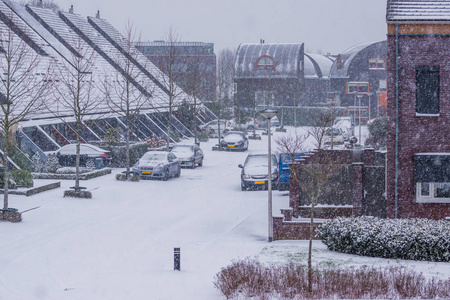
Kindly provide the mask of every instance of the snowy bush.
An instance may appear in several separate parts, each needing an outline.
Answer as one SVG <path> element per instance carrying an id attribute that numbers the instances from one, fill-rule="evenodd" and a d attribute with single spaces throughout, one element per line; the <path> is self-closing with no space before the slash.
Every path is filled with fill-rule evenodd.
<path id="1" fill-rule="evenodd" d="M 166 140 L 163 139 L 163 138 L 153 135 L 154 136 L 145 138 L 146 143 L 147 141 L 148 147 L 149 148 L 157 148 L 162 147 L 166 145 Z"/>
<path id="2" fill-rule="evenodd" d="M 56 154 L 49 154 L 42 170 L 43 172 L 48 173 L 54 173 L 58 170 L 57 169 L 61 167 L 60 163 L 59 165 L 59 160 Z"/>
<path id="3" fill-rule="evenodd" d="M 37 153 L 35 153 L 32 158 L 32 167 L 34 172 L 39 173 L 43 171 L 44 165 L 44 164 L 39 154 Z"/>
<path id="4" fill-rule="evenodd" d="M 213 285 L 228 299 L 450 299 L 450 279 L 431 278 L 427 279 L 420 273 L 401 267 L 387 267 L 380 268 L 364 266 L 359 268 L 313 268 L 312 277 L 312 291 L 308 293 L 308 266 L 291 263 L 287 264 L 264 264 L 254 259 L 232 261 L 232 264 L 222 269 L 214 278 Z"/>
<path id="5" fill-rule="evenodd" d="M 322 241 L 329 249 L 341 252 L 374 257 L 392 258 L 427 261 L 435 261 L 450 262 L 450 222 L 443 220 L 438 221 L 426 219 L 380 219 L 372 217 L 360 217 L 358 218 L 337 218 L 324 223 L 318 229 L 317 234 Z"/>
<path id="6" fill-rule="evenodd" d="M 10 175 L 12 180 L 16 182 L 17 186 L 24 187 L 28 188 L 33 187 L 33 177 L 30 171 L 28 170 L 22 169 L 19 169 L 11 171 Z"/>

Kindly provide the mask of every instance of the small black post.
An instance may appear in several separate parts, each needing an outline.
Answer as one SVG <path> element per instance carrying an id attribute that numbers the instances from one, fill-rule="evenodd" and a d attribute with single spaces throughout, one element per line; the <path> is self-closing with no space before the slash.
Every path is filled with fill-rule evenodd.
<path id="1" fill-rule="evenodd" d="M 180 256 L 180 248 L 174 248 L 174 270 L 176 270 L 180 271 L 180 263 L 181 265 Z"/>

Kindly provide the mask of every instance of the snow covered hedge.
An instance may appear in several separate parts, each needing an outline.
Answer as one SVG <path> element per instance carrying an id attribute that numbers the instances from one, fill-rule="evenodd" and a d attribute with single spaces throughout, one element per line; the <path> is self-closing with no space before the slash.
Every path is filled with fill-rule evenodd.
<path id="1" fill-rule="evenodd" d="M 450 222 L 443 220 L 438 221 L 425 219 L 380 219 L 372 217 L 353 217 L 351 218 L 338 218 L 325 222 L 318 228 L 317 235 L 328 248 L 339 252 L 361 255 L 375 257 L 394 258 L 414 260 L 450 262 Z"/>

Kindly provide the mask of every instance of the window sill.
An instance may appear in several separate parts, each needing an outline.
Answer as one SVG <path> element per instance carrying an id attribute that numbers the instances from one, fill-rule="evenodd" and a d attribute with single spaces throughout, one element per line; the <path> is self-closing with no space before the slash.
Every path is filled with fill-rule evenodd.
<path id="1" fill-rule="evenodd" d="M 419 113 L 416 112 L 416 117 L 439 117 L 440 115 L 439 113 L 435 114 L 431 114 Z"/>
<path id="2" fill-rule="evenodd" d="M 450 203 L 450 199 L 448 198 L 444 199 L 416 199 L 416 203 L 420 203 L 437 204 L 448 204 Z"/>

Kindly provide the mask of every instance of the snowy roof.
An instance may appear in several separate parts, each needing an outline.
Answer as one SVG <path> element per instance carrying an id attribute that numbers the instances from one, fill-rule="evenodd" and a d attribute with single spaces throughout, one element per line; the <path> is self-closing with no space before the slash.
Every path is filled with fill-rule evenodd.
<path id="1" fill-rule="evenodd" d="M 126 43 L 126 39 L 113 27 L 107 21 L 97 18 L 89 18 L 89 21 L 79 15 L 62 12 L 56 13 L 52 10 L 39 7 L 23 6 L 9 0 L 0 0 L 0 13 L 4 20 L 0 24 L 0 29 L 4 32 L 13 31 L 18 40 L 22 40 L 37 53 L 41 56 L 44 62 L 53 62 L 55 69 L 68 73 L 74 66 L 73 57 L 80 57 L 87 51 L 96 51 L 97 55 L 93 63 L 92 76 L 89 80 L 94 86 L 93 96 L 100 99 L 104 99 L 101 84 L 107 77 L 111 79 L 112 84 L 120 85 L 119 78 L 112 74 L 128 74 L 133 84 L 142 92 L 147 92 L 153 101 L 144 107 L 140 107 L 140 111 L 149 110 L 165 111 L 168 105 L 168 91 L 165 87 L 166 79 L 164 74 L 133 46 L 131 51 L 138 57 L 132 63 L 141 70 L 138 75 L 131 73 L 130 68 L 126 73 L 123 65 L 128 53 L 122 46 Z M 105 100 L 92 112 L 106 114 L 112 112 Z M 37 116 L 28 116 L 32 118 L 46 118 L 55 117 L 51 111 L 42 111 Z M 172 105 L 177 105 L 184 99 L 190 102 L 190 97 L 181 90 L 179 100 Z M 71 111 L 62 109 L 57 111 L 61 116 L 70 115 Z M 118 101 L 118 95 L 112 95 L 113 101 Z M 11 18 L 7 25 L 5 20 Z M 45 71 L 36 74 L 44 75 Z"/>
<path id="2" fill-rule="evenodd" d="M 386 19 L 388 23 L 450 23 L 450 0 L 388 0 L 387 5 Z"/>
<path id="3" fill-rule="evenodd" d="M 319 54 L 305 53 L 304 62 L 304 78 L 328 78 L 333 62 L 333 59 Z"/>
<path id="4" fill-rule="evenodd" d="M 299 44 L 265 44 L 243 43 L 238 48 L 235 62 L 236 78 L 263 78 L 268 76 L 272 77 L 287 78 L 298 78 L 300 70 L 300 62 L 302 61 L 303 49 L 303 44 L 297 43 Z M 259 58 L 264 55 L 273 58 L 275 65 L 275 70 L 259 70 L 256 73 L 256 63 Z"/>
<path id="5" fill-rule="evenodd" d="M 337 69 L 338 59 L 335 60 L 330 70 L 329 76 L 337 78 L 338 77 L 345 77 L 345 78 L 349 76 L 349 69 L 354 58 L 358 55 L 363 51 L 367 49 L 368 50 L 372 48 L 379 49 L 378 51 L 379 58 L 386 58 L 387 52 L 387 41 L 378 41 L 376 42 L 369 42 L 356 45 L 346 50 L 340 54 L 341 68 Z"/>

